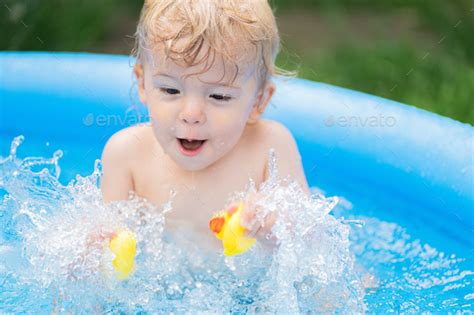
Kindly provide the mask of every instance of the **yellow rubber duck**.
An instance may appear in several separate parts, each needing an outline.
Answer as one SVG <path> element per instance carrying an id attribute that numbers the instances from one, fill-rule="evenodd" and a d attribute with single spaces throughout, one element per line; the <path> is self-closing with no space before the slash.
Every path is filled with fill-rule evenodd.
<path id="1" fill-rule="evenodd" d="M 133 269 L 135 261 L 136 249 L 136 241 L 135 234 L 127 230 L 121 230 L 110 240 L 109 247 L 112 252 L 116 255 L 112 262 L 118 280 L 124 280 L 128 278 Z"/>
<path id="2" fill-rule="evenodd" d="M 244 205 L 241 201 L 238 206 L 227 210 L 222 211 L 216 215 L 213 216 L 209 223 L 209 226 L 219 240 L 222 240 L 224 251 L 224 255 L 228 256 L 232 256 L 244 253 L 255 243 L 256 239 L 245 235 L 246 229 L 240 225 L 240 220 Z"/>

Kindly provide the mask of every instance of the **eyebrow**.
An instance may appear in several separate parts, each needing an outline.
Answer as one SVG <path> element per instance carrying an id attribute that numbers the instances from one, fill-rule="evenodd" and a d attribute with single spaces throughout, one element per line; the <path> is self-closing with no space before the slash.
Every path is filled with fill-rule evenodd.
<path id="1" fill-rule="evenodd" d="M 163 76 L 168 77 L 174 79 L 176 78 L 168 74 L 159 72 L 157 72 L 152 76 Z"/>
<path id="2" fill-rule="evenodd" d="M 226 87 L 237 89 L 240 89 L 240 87 L 239 87 L 224 83 L 209 83 L 200 81 L 203 83 L 207 85 L 221 86 Z M 170 78 L 175 80 L 177 79 L 173 76 L 165 73 L 158 72 L 153 75 L 155 76 L 162 76 Z M 182 79 L 182 78 L 183 77 L 179 78 Z"/>

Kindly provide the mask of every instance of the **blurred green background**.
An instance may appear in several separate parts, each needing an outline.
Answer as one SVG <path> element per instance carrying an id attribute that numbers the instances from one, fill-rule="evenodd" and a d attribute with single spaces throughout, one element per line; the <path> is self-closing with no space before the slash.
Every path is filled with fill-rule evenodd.
<path id="1" fill-rule="evenodd" d="M 283 43 L 283 50 L 278 59 L 278 65 L 286 69 L 298 70 L 301 77 L 362 91 L 420 107 L 474 125 L 474 1 L 470 0 L 294 0 L 272 0 Z M 56 0 L 0 0 L 0 50 L 13 50 L 82 51 L 129 54 L 134 42 L 133 36 L 142 2 L 137 0 L 86 0 L 78 1 Z"/>

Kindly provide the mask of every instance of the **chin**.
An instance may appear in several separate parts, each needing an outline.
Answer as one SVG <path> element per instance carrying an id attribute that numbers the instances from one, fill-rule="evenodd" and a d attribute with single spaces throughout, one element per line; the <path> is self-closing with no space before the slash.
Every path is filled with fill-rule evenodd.
<path id="1" fill-rule="evenodd" d="M 215 162 L 205 163 L 196 163 L 198 162 L 191 163 L 187 163 L 183 161 L 175 161 L 183 170 L 188 171 L 201 171 L 206 169 L 214 163 Z"/>

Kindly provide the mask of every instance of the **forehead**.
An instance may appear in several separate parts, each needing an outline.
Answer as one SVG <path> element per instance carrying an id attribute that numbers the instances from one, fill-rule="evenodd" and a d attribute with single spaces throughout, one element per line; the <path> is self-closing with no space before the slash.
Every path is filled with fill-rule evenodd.
<path id="1" fill-rule="evenodd" d="M 217 83 L 230 85 L 234 82 L 244 81 L 250 78 L 254 74 L 256 69 L 255 62 L 250 54 L 243 51 L 239 54 L 236 50 L 236 57 L 231 61 L 227 60 L 223 55 L 210 49 L 204 44 L 196 56 L 193 64 L 189 65 L 177 54 L 170 56 L 166 56 L 164 44 L 157 44 L 154 48 L 147 51 L 146 55 L 147 63 L 151 70 L 153 75 L 164 73 L 183 80 L 193 76 L 205 83 Z"/>

